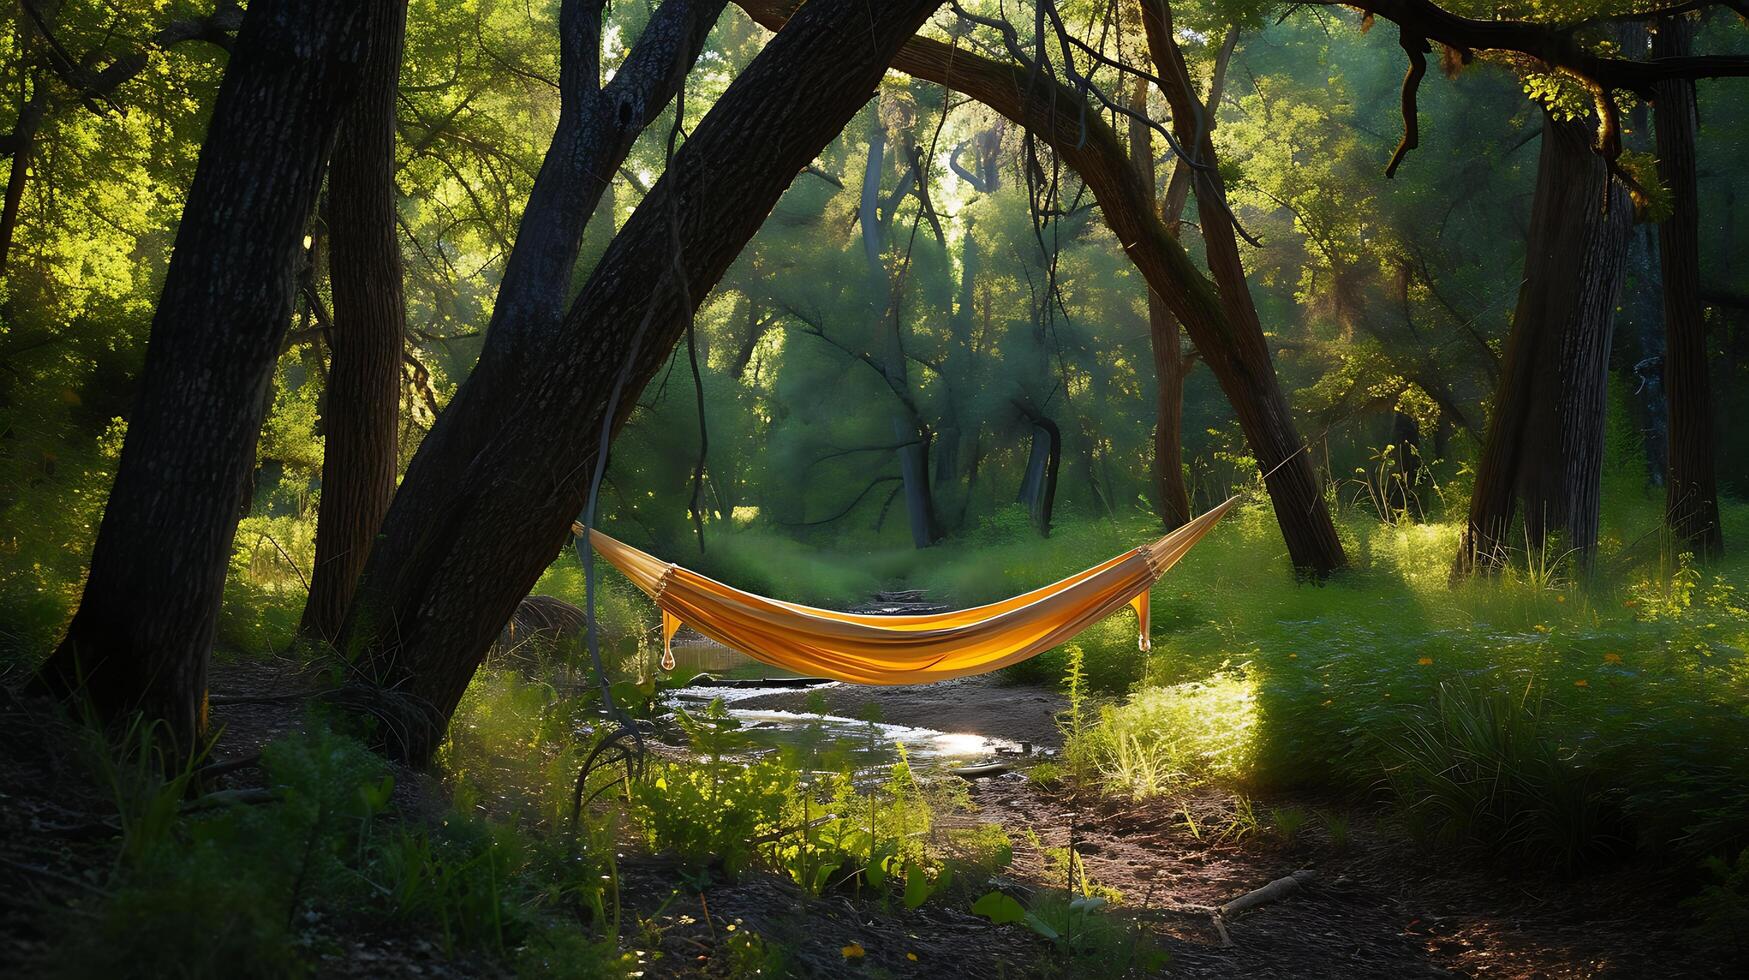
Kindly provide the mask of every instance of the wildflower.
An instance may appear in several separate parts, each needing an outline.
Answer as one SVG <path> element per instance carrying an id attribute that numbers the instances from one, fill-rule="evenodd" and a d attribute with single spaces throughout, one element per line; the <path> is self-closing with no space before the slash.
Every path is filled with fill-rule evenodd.
<path id="1" fill-rule="evenodd" d="M 849 959 L 861 959 L 865 954 L 865 949 L 859 944 L 854 942 L 841 948 L 841 952 L 844 958 Z"/>
<path id="2" fill-rule="evenodd" d="M 1418 659 L 1417 663 L 1421 666 L 1427 666 L 1432 665 L 1434 659 L 1425 656 Z"/>
<path id="3" fill-rule="evenodd" d="M 1298 657 L 1297 652 L 1291 652 L 1287 655 L 1289 659 L 1297 659 Z"/>
<path id="4" fill-rule="evenodd" d="M 1587 688 L 1589 685 L 1587 679 L 1579 679 L 1574 682 L 1574 686 L 1583 688 Z"/>
<path id="5" fill-rule="evenodd" d="M 1620 653 L 1604 653 L 1604 662 L 1610 664 L 1619 664 L 1623 662 Z"/>
<path id="6" fill-rule="evenodd" d="M 1559 604 L 1564 604 L 1566 601 L 1566 596 L 1562 595 L 1557 595 L 1554 600 Z"/>
<path id="7" fill-rule="evenodd" d="M 914 952 L 907 952 L 906 956 L 909 961 L 916 962 L 919 960 L 918 955 Z"/>

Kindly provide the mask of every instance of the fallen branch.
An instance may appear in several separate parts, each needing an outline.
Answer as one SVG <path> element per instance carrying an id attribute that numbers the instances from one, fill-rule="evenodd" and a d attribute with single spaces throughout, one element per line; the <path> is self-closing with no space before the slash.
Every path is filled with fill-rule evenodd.
<path id="1" fill-rule="evenodd" d="M 1307 868 L 1270 882 L 1218 907 L 1217 916 L 1229 917 L 1237 913 L 1255 908 L 1288 897 L 1316 878 L 1316 873 Z"/>
<path id="2" fill-rule="evenodd" d="M 246 788 L 234 790 L 218 791 L 204 795 L 183 806 L 179 812 L 183 816 L 223 806 L 236 805 L 256 805 L 277 802 L 281 797 L 272 790 L 263 788 Z"/>

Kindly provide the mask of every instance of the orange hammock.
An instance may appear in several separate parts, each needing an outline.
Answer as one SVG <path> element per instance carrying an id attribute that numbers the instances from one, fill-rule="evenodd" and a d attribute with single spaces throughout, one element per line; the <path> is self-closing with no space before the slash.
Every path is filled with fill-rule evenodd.
<path id="1" fill-rule="evenodd" d="M 721 644 L 767 664 L 800 673 L 868 685 L 917 684 L 989 672 L 1025 660 L 1066 641 L 1126 605 L 1135 609 L 1139 620 L 1139 649 L 1149 650 L 1149 590 L 1236 502 L 1233 497 L 1165 536 L 1043 588 L 991 604 L 953 612 L 887 616 L 836 612 L 753 595 L 650 555 L 595 530 L 584 531 L 595 551 L 655 601 L 663 617 L 664 669 L 672 669 L 671 639 L 683 623 Z"/>

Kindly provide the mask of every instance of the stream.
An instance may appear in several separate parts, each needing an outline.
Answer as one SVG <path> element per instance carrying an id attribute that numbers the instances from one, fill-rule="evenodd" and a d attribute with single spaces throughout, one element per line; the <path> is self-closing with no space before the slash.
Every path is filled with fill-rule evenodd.
<path id="1" fill-rule="evenodd" d="M 794 687 L 723 687 L 704 685 L 674 690 L 668 696 L 668 705 L 700 712 L 715 699 L 723 700 L 730 716 L 740 722 L 742 732 L 759 747 L 771 749 L 817 747 L 828 744 L 849 754 L 854 765 L 860 769 L 891 765 L 899 760 L 901 748 L 912 763 L 942 767 L 961 767 L 1031 754 L 1031 744 L 971 733 L 939 731 L 931 728 L 856 719 L 833 714 L 765 707 L 734 707 L 738 703 L 797 693 Z M 807 692 L 823 692 L 843 685 L 829 681 L 801 689 Z M 665 735 L 678 733 L 676 728 L 661 726 L 657 737 L 666 741 Z"/>

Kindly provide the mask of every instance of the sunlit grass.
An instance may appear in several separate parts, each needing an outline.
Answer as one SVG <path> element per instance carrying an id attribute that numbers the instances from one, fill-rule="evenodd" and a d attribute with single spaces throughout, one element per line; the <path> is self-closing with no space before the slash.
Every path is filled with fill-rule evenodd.
<path id="1" fill-rule="evenodd" d="M 1073 773 L 1098 779 L 1105 789 L 1142 798 L 1189 787 L 1211 779 L 1233 779 L 1249 773 L 1255 763 L 1257 707 L 1250 680 L 1236 672 L 1226 672 L 1204 680 L 1163 687 L 1145 687 L 1131 694 L 1123 703 L 1102 707 L 1097 723 L 1070 741 L 1068 760 Z"/>

